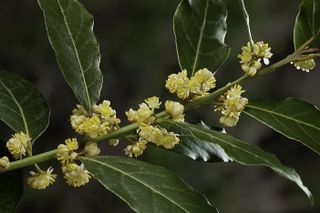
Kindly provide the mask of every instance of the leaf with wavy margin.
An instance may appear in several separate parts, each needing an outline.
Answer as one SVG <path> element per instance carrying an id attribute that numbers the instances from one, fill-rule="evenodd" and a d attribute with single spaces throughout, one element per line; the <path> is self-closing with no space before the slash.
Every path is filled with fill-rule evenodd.
<path id="1" fill-rule="evenodd" d="M 78 100 L 87 110 L 91 112 L 91 106 L 97 102 L 100 96 L 103 78 L 100 68 L 100 54 L 99 45 L 93 33 L 93 16 L 86 10 L 82 4 L 75 0 L 37 0 L 44 14 L 44 17 L 49 40 L 55 52 L 60 68 L 65 79 L 73 91 Z"/>
<path id="2" fill-rule="evenodd" d="M 299 175 L 295 171 L 294 169 L 284 166 L 278 159 L 275 155 L 269 153 L 264 151 L 258 147 L 254 145 L 245 143 L 240 140 L 233 137 L 227 134 L 204 128 L 199 127 L 195 125 L 184 123 L 180 123 L 169 121 L 165 121 L 161 123 L 161 126 L 180 135 L 181 143 L 186 143 L 185 141 L 196 143 L 211 143 L 216 144 L 217 147 L 215 155 L 221 159 L 226 162 L 230 161 L 234 161 L 243 165 L 248 166 L 265 166 L 271 169 L 279 175 L 297 184 L 305 193 L 308 197 L 311 204 L 313 204 L 313 197 L 311 193 L 308 188 L 304 186 Z"/>
<path id="3" fill-rule="evenodd" d="M 214 72 L 223 64 L 230 52 L 230 48 L 224 43 L 226 32 L 226 24 L 227 12 L 225 4 L 222 0 L 183 0 L 179 5 L 174 16 L 174 31 L 179 62 L 181 69 L 187 69 L 189 76 L 193 76 L 198 69 L 207 68 L 213 72 Z"/>
<path id="4" fill-rule="evenodd" d="M 95 178 L 106 188 L 118 196 L 128 204 L 135 212 L 144 213 L 150 213 L 154 212 L 161 213 L 175 213 L 179 212 L 194 213 L 213 213 L 218 212 L 207 200 L 203 195 L 193 190 L 177 176 L 173 173 L 161 167 L 152 165 L 135 159 L 121 157 L 99 156 L 100 157 L 90 158 L 85 157 L 81 158 L 82 162 L 92 175 Z"/>

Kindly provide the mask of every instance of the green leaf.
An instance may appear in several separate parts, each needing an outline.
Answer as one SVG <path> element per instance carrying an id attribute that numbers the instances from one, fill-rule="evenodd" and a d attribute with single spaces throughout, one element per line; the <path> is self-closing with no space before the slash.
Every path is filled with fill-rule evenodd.
<path id="1" fill-rule="evenodd" d="M 102 185 L 125 201 L 135 212 L 144 213 L 151 213 L 155 212 L 160 213 L 186 212 L 199 213 L 211 213 L 218 212 L 206 199 L 204 196 L 199 193 L 194 191 L 185 183 L 181 179 L 171 172 L 161 167 L 152 165 L 138 160 L 128 158 L 120 157 L 99 156 L 94 158 L 81 158 L 86 168 Z"/>
<path id="2" fill-rule="evenodd" d="M 313 46 L 320 48 L 320 38 L 319 34 L 320 30 L 320 0 L 305 0 L 300 4 L 300 9 L 295 21 L 294 30 L 294 45 L 295 49 L 297 49 L 301 46 L 307 41 L 313 37 L 318 34 L 317 38 L 312 42 Z"/>
<path id="3" fill-rule="evenodd" d="M 189 75 L 193 76 L 198 69 L 207 68 L 212 71 L 216 71 L 223 63 L 229 54 L 230 50 L 224 43 L 226 32 L 226 24 L 227 12 L 225 4 L 222 0 L 183 0 L 179 5 L 174 16 L 174 30 L 179 61 L 181 69 L 186 69 Z"/>
<path id="4" fill-rule="evenodd" d="M 16 132 L 22 131 L 28 134 L 32 139 L 34 141 L 40 136 L 47 127 L 49 122 L 49 109 L 47 104 L 44 98 L 38 90 L 29 82 L 23 79 L 15 74 L 9 72 L 1 71 L 0 74 L 0 92 L 1 96 L 0 101 L 0 119 Z"/>
<path id="5" fill-rule="evenodd" d="M 100 52 L 98 43 L 93 32 L 93 17 L 86 10 L 81 3 L 75 0 L 38 0 L 39 5 L 43 11 L 49 39 L 54 50 L 62 73 L 67 82 L 72 89 L 77 99 L 87 110 L 91 112 L 91 106 L 97 102 L 99 98 L 103 79 L 101 71 L 99 67 L 100 63 Z"/>
<path id="6" fill-rule="evenodd" d="M 195 160 L 213 162 L 221 162 L 221 158 L 224 159 L 224 156 L 217 157 L 217 155 L 219 155 L 221 149 L 220 146 L 210 142 L 207 142 L 194 138 L 194 140 L 183 140 L 182 143 L 177 144 L 175 147 L 169 150 L 177 153 L 181 154 Z M 202 128 L 211 129 L 222 133 L 226 133 L 224 128 L 218 127 L 210 127 L 203 122 L 201 121 L 202 122 L 196 125 Z"/>
<path id="7" fill-rule="evenodd" d="M 23 176 L 21 168 L 20 170 L 17 170 L 9 172 L 4 173 L 0 173 L 0 213 L 12 213 L 16 212 L 16 210 L 23 193 Z M 0 141 L 0 157 L 4 156 L 5 155 L 9 156 L 5 148 L 5 143 L 2 141 Z"/>
<path id="8" fill-rule="evenodd" d="M 284 166 L 278 159 L 275 155 L 266 152 L 254 145 L 245 143 L 227 134 L 222 133 L 212 130 L 204 128 L 199 127 L 195 125 L 189 124 L 166 121 L 161 123 L 161 126 L 180 135 L 181 143 L 212 143 L 217 145 L 216 156 L 220 158 L 226 162 L 230 161 L 234 161 L 243 165 L 250 166 L 264 166 L 268 167 L 274 171 L 279 175 L 292 181 L 298 185 L 305 193 L 308 197 L 311 203 L 313 204 L 313 197 L 310 191 L 303 184 L 299 176 L 294 169 Z"/>
<path id="9" fill-rule="evenodd" d="M 320 111 L 314 106 L 304 101 L 293 98 L 289 98 L 279 101 L 260 100 L 258 99 L 254 100 L 250 100 L 246 108 L 245 113 L 284 135 L 289 138 L 300 142 L 319 154 L 320 154 Z"/>

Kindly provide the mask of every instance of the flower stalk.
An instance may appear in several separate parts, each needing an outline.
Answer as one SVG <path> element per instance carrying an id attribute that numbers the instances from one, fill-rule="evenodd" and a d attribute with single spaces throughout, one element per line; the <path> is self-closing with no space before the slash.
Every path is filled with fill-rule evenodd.
<path id="1" fill-rule="evenodd" d="M 209 104 L 232 87 L 237 84 L 241 84 L 249 80 L 268 74 L 289 63 L 298 59 L 303 55 L 305 49 L 312 40 L 309 40 L 304 47 L 299 49 L 287 57 L 258 71 L 256 75 L 252 77 L 245 74 L 239 78 L 233 81 L 218 89 L 213 92 L 189 102 L 184 105 L 184 111 L 189 111 L 197 108 L 204 105 Z M 56 158 L 57 148 L 49 151 L 18 160 L 11 162 L 9 168 L 0 171 L 2 173 L 14 170 L 33 165 L 39 163 L 47 161 L 51 159 Z M 110 132 L 106 135 L 100 136 L 93 139 L 85 137 L 85 141 L 91 141 L 96 142 L 107 141 L 114 138 L 119 138 L 123 136 L 126 136 L 134 132 L 139 127 L 138 123 L 132 123 L 120 128 Z M 168 115 L 165 111 L 156 114 L 156 123 L 160 121 Z"/>

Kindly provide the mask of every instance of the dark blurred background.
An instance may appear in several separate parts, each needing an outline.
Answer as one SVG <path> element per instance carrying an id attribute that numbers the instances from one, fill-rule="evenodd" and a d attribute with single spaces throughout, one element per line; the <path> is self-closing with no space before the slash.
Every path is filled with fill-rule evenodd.
<path id="1" fill-rule="evenodd" d="M 201 192 L 223 213 L 311 213 L 320 212 L 320 157 L 298 143 L 292 142 L 255 121 L 243 115 L 237 127 L 228 130 L 229 133 L 250 143 L 257 144 L 266 150 L 276 154 L 286 165 L 294 167 L 315 196 L 316 204 L 311 208 L 304 193 L 291 182 L 276 175 L 268 169 L 260 167 L 246 167 L 235 164 L 209 163 L 196 162 L 181 156 L 153 148 L 149 149 L 143 157 L 145 161 L 164 166 L 175 171 L 194 188 Z M 95 26 L 94 30 L 101 47 L 102 58 L 101 67 L 104 74 L 104 82 L 102 98 L 110 100 L 125 124 L 124 112 L 130 107 L 136 107 L 145 97 L 156 95 L 166 99 L 170 96 L 164 87 L 166 76 L 171 73 L 179 71 L 176 56 L 172 23 L 172 19 L 178 0 L 149 1 L 145 0 L 82 0 L 86 7 L 95 16 Z M 54 148 L 66 138 L 74 135 L 68 121 L 70 112 L 77 102 L 66 84 L 59 70 L 52 50 L 47 39 L 41 11 L 35 1 L 24 1 L 12 0 L 0 2 L 0 69 L 17 73 L 34 83 L 47 99 L 51 109 L 51 121 L 48 130 L 39 139 L 34 147 L 35 153 Z M 32 190 L 26 186 L 24 195 L 18 212 L 49 213 L 63 213 L 67 212 L 88 213 L 113 212 L 125 213 L 131 211 L 124 203 L 93 180 L 86 186 L 79 189 L 68 187 L 60 176 L 59 181 L 44 192 Z M 299 1 L 285 0 L 247 0 L 248 10 L 251 15 L 252 30 L 255 41 L 263 40 L 270 43 L 274 55 L 272 62 L 283 58 L 293 50 L 292 41 L 292 29 L 298 9 Z M 320 71 L 318 67 L 309 73 L 300 72 L 289 65 L 276 72 L 245 85 L 247 97 L 263 97 L 275 99 L 290 96 L 300 97 L 320 107 L 319 88 Z M 238 1 L 226 0 L 229 9 L 227 43 L 232 47 L 229 59 L 216 76 L 220 86 L 242 74 L 236 57 L 241 47 L 248 40 Z M 218 125 L 211 107 L 207 107 L 193 112 L 189 119 L 201 119 L 210 125 Z M 106 153 L 122 154 L 121 148 L 107 148 Z M 3 135 L 9 136 L 8 129 L 3 128 Z M 43 165 L 44 168 L 55 163 L 50 162 Z"/>

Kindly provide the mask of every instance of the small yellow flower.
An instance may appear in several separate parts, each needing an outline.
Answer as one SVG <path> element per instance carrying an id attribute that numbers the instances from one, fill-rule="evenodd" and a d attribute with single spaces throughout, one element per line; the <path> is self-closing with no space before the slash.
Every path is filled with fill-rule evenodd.
<path id="1" fill-rule="evenodd" d="M 5 169 L 9 168 L 10 164 L 9 158 L 6 156 L 2 156 L 4 157 L 0 158 L 0 171 Z"/>
<path id="2" fill-rule="evenodd" d="M 69 138 L 65 140 L 65 143 L 69 151 L 73 151 L 78 149 L 79 147 L 79 146 L 78 142 L 76 138 Z"/>
<path id="3" fill-rule="evenodd" d="M 36 173 L 32 171 L 30 172 L 31 176 L 27 180 L 28 185 L 32 188 L 41 190 L 47 188 L 49 185 L 54 183 L 57 176 L 56 174 L 52 174 L 53 170 L 51 167 L 46 170 L 48 171 L 40 171 Z"/>
<path id="4" fill-rule="evenodd" d="M 119 143 L 119 139 L 111 139 L 108 141 L 109 145 L 113 146 L 117 146 Z"/>
<path id="5" fill-rule="evenodd" d="M 76 138 L 71 138 L 73 139 L 67 139 L 65 140 L 65 144 L 59 144 L 57 150 L 57 160 L 61 162 L 62 164 L 66 164 L 69 163 L 74 160 L 78 157 L 78 155 L 75 151 L 79 148 L 78 142 Z"/>
<path id="6" fill-rule="evenodd" d="M 7 141 L 6 146 L 15 159 L 19 159 L 26 155 L 27 148 L 28 144 L 31 140 L 28 135 L 23 132 L 20 132 L 15 134 Z"/>
<path id="7" fill-rule="evenodd" d="M 171 93 L 175 93 L 181 85 L 185 85 L 189 80 L 187 76 L 187 70 L 183 70 L 177 74 L 173 74 L 169 75 L 167 80 L 166 81 L 166 87 L 170 92 Z"/>
<path id="8" fill-rule="evenodd" d="M 116 112 L 115 110 L 111 108 L 111 104 L 110 101 L 104 100 L 101 104 L 97 105 L 94 105 L 92 108 L 94 113 L 99 114 L 100 114 L 103 119 L 109 119 L 111 117 L 116 116 Z"/>
<path id="9" fill-rule="evenodd" d="M 154 113 L 153 110 L 150 109 L 147 104 L 143 103 L 142 102 L 139 106 L 139 108 L 137 112 L 137 122 L 140 123 L 151 123 L 153 122 L 155 118 L 153 116 Z"/>
<path id="10" fill-rule="evenodd" d="M 100 150 L 97 143 L 95 142 L 88 142 L 87 144 L 86 142 L 84 149 L 86 157 L 87 156 L 95 156 L 100 154 Z"/>
<path id="11" fill-rule="evenodd" d="M 241 65 L 242 70 L 250 76 L 252 76 L 252 77 L 256 75 L 257 71 L 262 67 L 262 65 L 260 61 L 260 60 L 255 61 L 254 59 L 253 61 Z"/>
<path id="12" fill-rule="evenodd" d="M 151 110 L 158 109 L 160 108 L 161 102 L 159 101 L 159 97 L 153 96 L 154 97 L 147 98 L 145 101 L 148 106 Z"/>
<path id="13" fill-rule="evenodd" d="M 268 65 L 269 63 L 269 59 L 274 55 L 271 52 L 271 47 L 269 47 L 268 43 L 265 43 L 262 41 L 258 42 L 256 42 L 253 46 L 253 51 L 256 57 L 264 59 L 263 60 L 265 65 Z"/>
<path id="14" fill-rule="evenodd" d="M 190 81 L 186 82 L 185 83 L 180 85 L 177 90 L 177 93 L 176 93 L 178 97 L 179 98 L 183 100 L 187 99 L 188 98 L 190 94 L 190 89 L 189 82 Z"/>
<path id="15" fill-rule="evenodd" d="M 62 167 L 62 172 L 64 173 L 64 177 L 66 180 L 67 184 L 72 186 L 75 187 L 79 187 L 88 183 L 90 178 L 91 178 L 87 170 L 85 169 L 83 164 L 79 165 L 78 165 L 74 163 L 70 163 L 65 166 Z"/>
<path id="16" fill-rule="evenodd" d="M 179 98 L 184 100 L 187 99 L 190 93 L 189 79 L 187 76 L 187 71 L 185 70 L 183 70 L 177 74 L 173 74 L 169 75 L 167 80 L 166 81 L 166 87 L 170 92 L 171 93 L 176 93 Z"/>
<path id="17" fill-rule="evenodd" d="M 224 94 L 220 99 L 223 103 L 222 106 L 216 106 L 216 111 L 221 111 L 222 115 L 222 116 L 219 121 L 223 125 L 228 127 L 232 127 L 236 125 L 239 119 L 239 117 L 241 113 L 244 109 L 247 103 L 248 103 L 248 99 L 241 96 L 245 91 L 244 91 L 240 85 L 235 85 Z"/>
<path id="18" fill-rule="evenodd" d="M 184 106 L 178 102 L 170 101 L 169 100 L 165 102 L 165 111 L 172 116 L 172 120 L 180 122 L 184 122 Z"/>
<path id="19" fill-rule="evenodd" d="M 180 142 L 180 140 L 178 136 L 178 134 L 176 134 L 173 132 L 169 132 L 165 131 L 165 133 L 164 131 L 162 137 L 160 137 L 160 139 L 159 144 L 163 146 L 163 147 L 167 149 L 171 149 Z"/>
<path id="20" fill-rule="evenodd" d="M 301 69 L 303 71 L 308 72 L 313 69 L 315 68 L 316 64 L 313 58 L 309 59 L 300 61 L 293 62 L 293 63 L 296 68 L 296 69 L 300 70 Z"/>
<path id="21" fill-rule="evenodd" d="M 227 127 L 234 127 L 237 123 L 239 119 L 239 116 L 227 117 L 229 116 L 222 116 L 221 118 L 220 116 L 219 122 L 223 125 Z"/>
<path id="22" fill-rule="evenodd" d="M 130 122 L 137 122 L 138 118 L 138 114 L 137 111 L 136 111 L 131 108 L 129 110 L 125 112 L 125 113 L 127 117 Z"/>
<path id="23" fill-rule="evenodd" d="M 198 95 L 203 95 L 207 93 L 210 90 L 216 87 L 216 80 L 214 77 L 213 73 L 211 72 L 206 68 L 203 69 L 199 69 L 195 74 L 190 80 L 191 84 L 191 88 L 198 83 L 200 87 L 199 87 L 198 91 L 196 91 L 194 92 L 200 94 Z M 190 90 L 195 90 L 195 88 L 194 88 Z M 193 82 L 198 82 L 196 83 Z"/>
<path id="24" fill-rule="evenodd" d="M 132 145 L 128 145 L 124 150 L 126 155 L 130 157 L 136 157 L 136 158 L 143 154 L 144 151 L 147 147 L 147 143 L 149 143 L 145 140 L 141 140 L 137 142 Z"/>
<path id="25" fill-rule="evenodd" d="M 70 121 L 73 128 L 76 132 L 80 134 L 84 134 L 92 138 L 96 138 L 100 136 L 105 135 L 109 132 L 117 129 L 120 121 L 116 116 L 116 111 L 110 107 L 110 101 L 104 100 L 101 104 L 92 106 L 92 110 L 93 112 L 91 116 L 87 113 L 83 106 L 77 104 L 77 108 L 72 111 L 72 115 L 70 117 Z"/>
<path id="26" fill-rule="evenodd" d="M 252 76 L 256 75 L 257 71 L 262 68 L 261 59 L 262 59 L 265 65 L 269 65 L 269 60 L 272 56 L 271 49 L 268 44 L 261 41 L 262 42 L 258 42 L 251 44 L 249 41 L 246 46 L 241 47 L 242 53 L 237 56 L 240 60 L 240 62 L 242 70 L 250 76 Z"/>
<path id="27" fill-rule="evenodd" d="M 162 133 L 160 129 L 156 127 L 149 125 L 145 124 L 141 124 L 138 129 L 137 131 L 140 137 L 141 138 L 149 142 L 155 143 L 157 142 Z"/>

